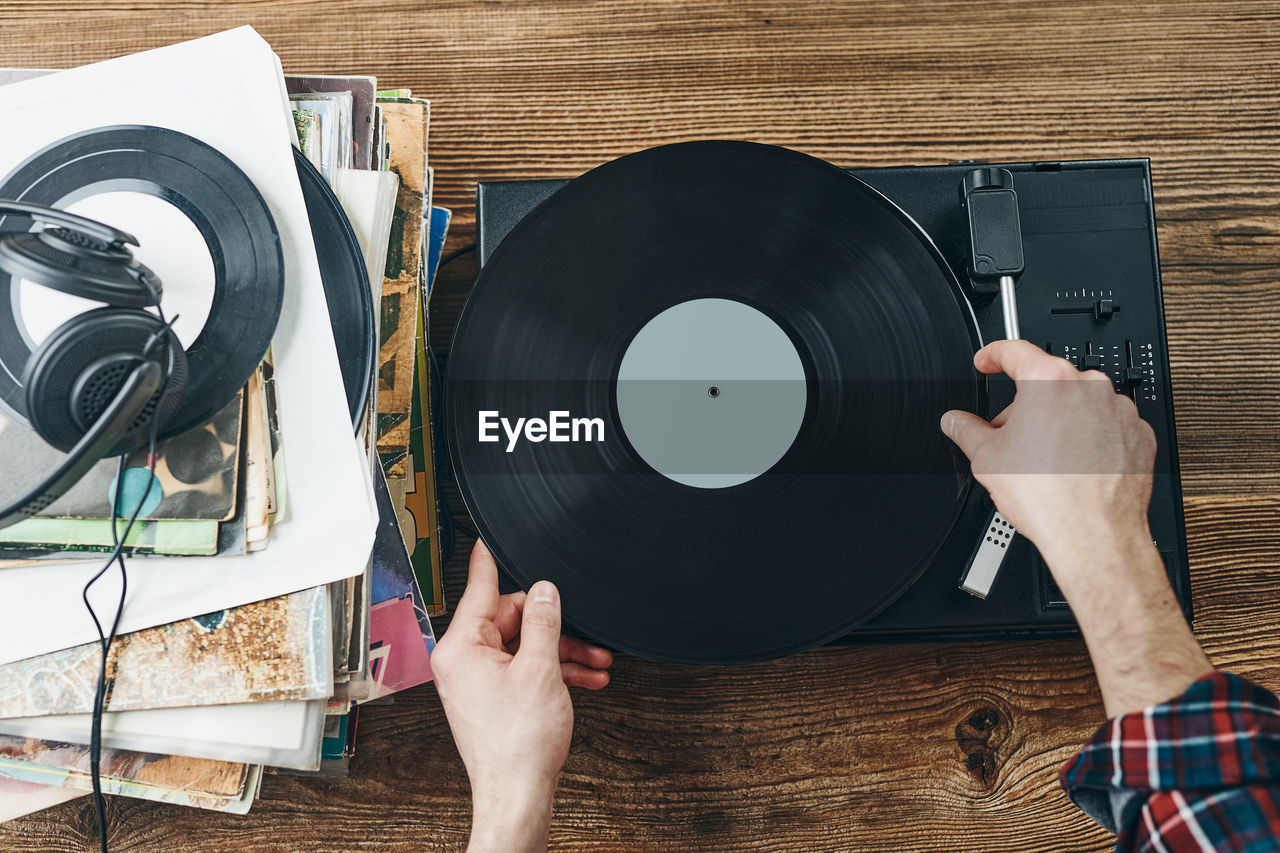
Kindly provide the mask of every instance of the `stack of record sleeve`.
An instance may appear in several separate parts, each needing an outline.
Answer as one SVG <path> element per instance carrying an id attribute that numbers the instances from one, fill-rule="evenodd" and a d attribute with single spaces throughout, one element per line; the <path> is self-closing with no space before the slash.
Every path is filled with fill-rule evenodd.
<path id="1" fill-rule="evenodd" d="M 78 593 L 112 551 L 112 505 L 140 513 L 123 546 L 129 578 L 120 633 L 108 654 L 100 775 L 104 793 L 237 813 L 247 812 L 271 771 L 346 775 L 356 749 L 359 706 L 431 680 L 432 615 L 443 612 L 426 318 L 430 289 L 447 231 L 450 211 L 433 207 L 428 150 L 429 102 L 404 90 L 380 91 L 373 76 L 286 76 L 269 45 L 248 27 L 63 73 L 32 69 L 0 70 L 0 127 L 24 127 L 25 142 L 0 129 L 0 175 L 44 145 L 42 128 L 72 114 L 79 129 L 141 122 L 188 132 L 224 152 L 252 177 L 273 211 L 286 257 L 285 309 L 273 346 L 246 386 L 209 421 L 159 443 L 153 460 L 145 451 L 104 461 L 41 515 L 0 531 L 0 821 L 90 792 L 90 719 L 102 650 Z M 0 419 L 0 504 L 12 500 L 62 457 L 22 423 Z M 145 238 L 135 254 L 164 278 L 166 299 L 185 290 L 184 270 L 167 268 Z M 100 617 L 114 613 L 121 586 L 110 569 L 91 598 Z M 120 206 L 107 197 L 91 207 L 106 222 Z M 346 254 L 328 235 L 350 234 Z"/>

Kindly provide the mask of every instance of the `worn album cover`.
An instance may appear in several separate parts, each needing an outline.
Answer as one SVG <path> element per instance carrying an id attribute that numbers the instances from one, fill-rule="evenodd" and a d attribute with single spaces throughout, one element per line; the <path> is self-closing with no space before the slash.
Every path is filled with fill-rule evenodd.
<path id="1" fill-rule="evenodd" d="M 376 79 L 370 76 L 303 76 L 285 75 L 286 89 L 292 94 L 328 92 L 349 92 L 352 100 L 351 132 L 352 140 L 352 155 L 351 164 L 353 168 L 367 170 L 373 168 L 374 119 Z"/>
<path id="2" fill-rule="evenodd" d="M 131 783 L 213 797 L 232 797 L 241 795 L 247 779 L 247 768 L 245 764 L 104 748 L 101 753 L 101 774 L 106 791 L 108 779 L 117 783 Z M 0 775 L 48 784 L 61 784 L 67 787 L 91 789 L 89 745 L 72 744 L 0 734 Z"/>
<path id="3" fill-rule="evenodd" d="M 267 538 L 269 531 L 269 515 L 274 471 L 270 450 L 270 432 L 267 421 L 265 391 L 261 366 L 250 379 L 246 389 L 245 424 L 245 455 L 244 476 L 246 484 L 245 505 L 246 547 L 254 549 Z"/>
<path id="4" fill-rule="evenodd" d="M 272 350 L 269 348 L 261 367 L 263 386 L 266 421 L 269 437 L 269 446 L 272 462 L 272 469 L 269 479 L 268 506 L 268 523 L 273 525 L 286 519 L 287 493 L 285 475 L 286 471 L 283 436 L 280 424 L 281 416 L 276 382 L 275 378 L 276 374 Z"/>
<path id="5" fill-rule="evenodd" d="M 116 637 L 108 662 L 109 691 L 105 708 L 114 711 L 325 698 L 331 692 L 330 633 L 326 586 Z M 91 712 L 96 688 L 100 657 L 99 644 L 90 643 L 0 666 L 0 718 Z"/>
<path id="6" fill-rule="evenodd" d="M 261 768 L 238 763 L 103 748 L 101 752 L 101 787 L 105 793 L 243 815 L 251 805 L 260 784 Z M 92 790 L 89 746 L 0 735 L 0 779 L 85 791 Z"/>
<path id="7" fill-rule="evenodd" d="M 351 92 L 333 92 L 301 95 L 290 94 L 289 98 L 293 111 L 313 111 L 317 118 L 315 130 L 317 138 L 320 161 L 317 168 L 331 186 L 338 169 L 351 167 Z"/>
<path id="8" fill-rule="evenodd" d="M 414 366 L 414 347 L 419 311 L 419 301 L 423 213 L 428 207 L 426 165 L 429 110 L 424 102 L 379 99 L 386 122 L 391 169 L 400 176 L 382 293 L 379 336 L 377 446 L 381 463 L 390 479 L 405 478 L 409 444 L 409 422 Z"/>

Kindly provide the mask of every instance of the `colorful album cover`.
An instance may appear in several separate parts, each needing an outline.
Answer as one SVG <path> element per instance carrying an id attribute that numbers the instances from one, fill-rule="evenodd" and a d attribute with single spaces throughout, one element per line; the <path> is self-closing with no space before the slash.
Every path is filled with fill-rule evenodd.
<path id="1" fill-rule="evenodd" d="M 445 611 L 443 584 L 443 560 L 439 532 L 439 507 L 436 492 L 434 434 L 434 413 L 431 408 L 431 370 L 427 355 L 427 315 L 424 310 L 420 323 L 415 348 L 416 367 L 410 425 L 412 478 L 406 487 L 405 502 L 408 525 L 402 524 L 406 542 L 413 543 L 411 562 L 430 615 L 439 615 Z M 427 260 L 425 289 L 429 289 L 434 279 L 451 217 L 447 209 L 439 208 L 440 216 L 433 210 Z"/>
<path id="2" fill-rule="evenodd" d="M 299 149 L 308 160 L 319 169 L 320 158 L 318 116 L 314 110 L 306 109 L 300 110 L 296 109 L 292 111 L 298 138 Z"/>
<path id="3" fill-rule="evenodd" d="M 326 717 L 321 754 L 322 762 L 339 761 L 353 757 L 356 731 L 359 712 L 359 706 L 355 706 L 345 713 Z"/>
<path id="4" fill-rule="evenodd" d="M 429 233 L 427 253 L 424 263 L 424 288 L 425 294 L 428 300 L 433 289 L 436 275 L 438 271 L 444 243 L 447 237 L 449 226 L 451 222 L 452 214 L 451 209 L 440 207 L 432 207 L 429 216 Z"/>
<path id="5" fill-rule="evenodd" d="M 375 472 L 375 492 L 380 518 L 371 557 L 370 588 L 370 635 L 368 700 L 432 680 L 429 655 L 435 644 L 435 637 L 426 606 L 403 540 L 384 477 Z"/>
<path id="6" fill-rule="evenodd" d="M 107 553 L 115 550 L 111 522 L 107 519 L 69 519 L 36 517 L 27 519 L 0 531 L 0 551 L 6 560 L 31 558 L 30 552 L 45 552 L 65 561 L 69 552 Z M 157 554 L 179 556 L 211 556 L 217 553 L 219 525 L 216 521 L 163 520 L 136 522 L 125 537 L 123 552 L 127 554 Z M 122 522 L 118 529 L 123 533 L 124 526 Z"/>
<path id="7" fill-rule="evenodd" d="M 144 450 L 129 456 L 125 463 L 126 473 L 122 485 L 121 510 L 132 510 L 139 498 L 144 499 L 140 519 L 228 520 L 234 513 L 243 397 L 242 391 L 209 422 L 159 443 L 154 477 L 160 488 L 146 489 L 147 456 Z M 50 471 L 62 461 L 63 454 L 43 441 L 33 430 L 0 416 L 0 439 L 9 451 L 0 456 L 0 503 L 18 499 L 34 482 L 33 471 Z M 53 503 L 40 517 L 89 519 L 109 517 L 117 464 L 114 458 L 99 463 L 62 497 Z"/>
<path id="8" fill-rule="evenodd" d="M 428 682 L 432 679 L 429 648 L 422 633 L 418 619 L 419 614 L 412 599 L 407 597 L 393 599 L 376 604 L 371 608 L 369 665 L 372 684 L 369 698 L 374 699 Z"/>
<path id="9" fill-rule="evenodd" d="M 321 761 L 328 761 L 339 760 L 344 757 L 347 730 L 349 725 L 348 714 L 326 715 L 321 750 Z"/>

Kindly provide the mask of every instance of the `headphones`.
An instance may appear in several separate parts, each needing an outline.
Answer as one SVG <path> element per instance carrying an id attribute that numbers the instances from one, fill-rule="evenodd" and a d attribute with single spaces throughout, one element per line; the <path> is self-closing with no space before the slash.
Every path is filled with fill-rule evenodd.
<path id="1" fill-rule="evenodd" d="M 161 310 L 158 316 L 143 309 L 160 306 L 162 287 L 157 275 L 134 258 L 128 245 L 139 245 L 132 235 L 97 221 L 39 204 L 0 200 L 0 213 L 18 214 L 51 227 L 0 235 L 0 269 L 15 282 L 22 279 L 62 292 L 107 304 L 76 315 L 59 326 L 27 358 L 22 374 L 27 423 L 46 441 L 69 455 L 50 475 L 20 500 L 0 510 L 0 529 L 44 510 L 103 458 L 140 449 L 175 416 L 183 400 L 188 371 L 186 354 Z"/>

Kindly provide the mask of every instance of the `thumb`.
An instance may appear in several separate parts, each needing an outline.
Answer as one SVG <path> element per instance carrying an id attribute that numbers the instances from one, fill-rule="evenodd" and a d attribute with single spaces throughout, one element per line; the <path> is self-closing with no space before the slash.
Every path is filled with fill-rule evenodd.
<path id="1" fill-rule="evenodd" d="M 516 655 L 517 660 L 527 659 L 532 660 L 544 659 L 558 665 L 561 628 L 561 610 L 559 593 L 554 584 L 546 580 L 538 582 L 531 587 L 524 603 L 520 636 L 520 645 Z"/>
<path id="2" fill-rule="evenodd" d="M 996 429 L 983 419 L 971 413 L 958 410 L 947 411 L 942 417 L 941 426 L 943 431 L 971 461 L 979 446 L 994 434 Z"/>

